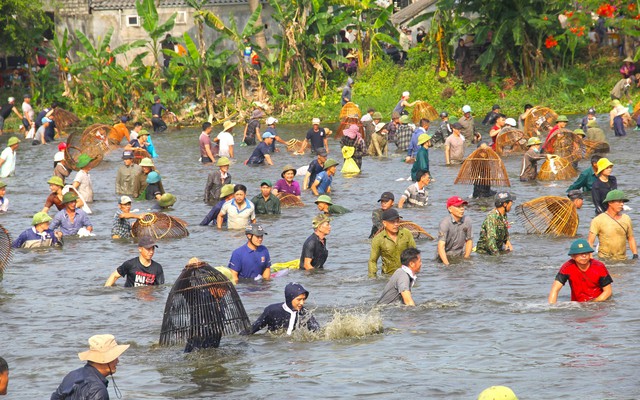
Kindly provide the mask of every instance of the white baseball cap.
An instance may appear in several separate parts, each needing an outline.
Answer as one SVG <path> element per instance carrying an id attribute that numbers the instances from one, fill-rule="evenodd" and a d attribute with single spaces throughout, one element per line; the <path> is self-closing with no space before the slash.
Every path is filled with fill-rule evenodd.
<path id="1" fill-rule="evenodd" d="M 121 196 L 119 203 L 120 204 L 122 205 L 132 203 L 132 199 L 128 196 Z"/>
<path id="2" fill-rule="evenodd" d="M 408 91 L 404 91 L 402 94 L 403 97 L 408 97 L 410 96 L 410 92 Z"/>
<path id="3" fill-rule="evenodd" d="M 276 118 L 272 117 L 268 117 L 266 120 L 266 125 L 271 125 L 279 122 L 278 121 Z"/>
<path id="4" fill-rule="evenodd" d="M 318 118 L 313 118 L 312 120 L 312 124 L 320 124 L 320 119 Z"/>
<path id="5" fill-rule="evenodd" d="M 468 113 L 472 112 L 472 110 L 470 106 L 468 105 L 464 105 L 462 108 L 463 113 Z"/>
<path id="6" fill-rule="evenodd" d="M 514 127 L 517 125 L 517 124 L 514 118 L 507 118 L 505 121 L 506 124 L 511 126 Z"/>

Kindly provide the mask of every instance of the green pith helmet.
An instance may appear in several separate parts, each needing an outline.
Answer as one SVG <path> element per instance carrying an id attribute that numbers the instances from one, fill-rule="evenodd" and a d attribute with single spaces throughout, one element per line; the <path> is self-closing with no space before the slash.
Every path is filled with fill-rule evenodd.
<path id="1" fill-rule="evenodd" d="M 568 255 L 573 255 L 577 254 L 590 253 L 594 252 L 594 250 L 589 244 L 587 240 L 583 239 L 576 239 L 571 245 L 569 250 Z"/>
<path id="2" fill-rule="evenodd" d="M 47 213 L 43 212 L 39 212 L 35 214 L 34 215 L 32 219 L 32 226 L 35 226 L 39 224 L 51 221 L 53 219 Z"/>
<path id="3" fill-rule="evenodd" d="M 317 204 L 320 202 L 326 203 L 329 205 L 333 205 L 331 197 L 327 195 L 320 195 L 315 202 Z"/>

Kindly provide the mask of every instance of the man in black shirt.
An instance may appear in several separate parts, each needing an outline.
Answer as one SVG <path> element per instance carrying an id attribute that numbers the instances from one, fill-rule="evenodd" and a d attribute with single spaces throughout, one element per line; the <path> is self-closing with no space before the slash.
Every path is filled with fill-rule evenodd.
<path id="1" fill-rule="evenodd" d="M 154 98 L 154 103 L 151 108 L 152 116 L 152 122 L 154 133 L 164 132 L 168 127 L 162 119 L 162 111 L 168 111 L 165 107 L 161 102 L 160 97 L 156 95 Z"/>
<path id="2" fill-rule="evenodd" d="M 331 229 L 330 223 L 332 219 L 327 214 L 320 214 L 313 219 L 312 224 L 315 232 L 307 238 L 303 246 L 299 267 L 301 269 L 310 270 L 316 268 L 323 268 L 328 256 L 328 251 L 326 248 L 326 236 L 330 233 Z"/>
<path id="3" fill-rule="evenodd" d="M 158 247 L 150 237 L 144 237 L 139 240 L 138 246 L 139 256 L 125 262 L 114 271 L 108 279 L 104 286 L 113 286 L 119 278 L 125 276 L 126 280 L 125 287 L 132 287 L 156 285 L 160 285 L 165 283 L 164 275 L 162 266 L 158 263 L 152 260 L 156 248 Z"/>
<path id="4" fill-rule="evenodd" d="M 15 105 L 15 98 L 9 96 L 7 104 L 6 104 L 0 108 L 0 135 L 2 135 L 4 127 L 4 122 L 11 114 L 13 111 L 21 120 L 23 117 L 19 112 Z"/>
<path id="5" fill-rule="evenodd" d="M 324 163 L 326 162 L 328 154 L 324 148 L 320 148 L 316 150 L 317 155 L 317 159 L 313 160 L 309 165 L 307 172 L 303 181 L 303 190 L 309 189 L 315 180 L 317 174 L 324 171 Z"/>

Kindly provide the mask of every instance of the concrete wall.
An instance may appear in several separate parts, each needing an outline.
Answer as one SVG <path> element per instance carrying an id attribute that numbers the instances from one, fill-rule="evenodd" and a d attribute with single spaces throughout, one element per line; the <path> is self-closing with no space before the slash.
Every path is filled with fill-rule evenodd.
<path id="1" fill-rule="evenodd" d="M 100 38 L 103 38 L 112 26 L 114 30 L 110 43 L 112 48 L 140 39 L 151 41 L 148 35 L 142 27 L 127 26 L 127 15 L 138 15 L 135 9 L 99 11 L 94 10 L 90 15 L 88 11 L 87 0 L 65 0 L 65 6 L 56 11 L 56 29 L 60 34 L 67 28 L 71 34 L 80 29 L 95 46 Z M 189 8 L 163 8 L 158 8 L 159 20 L 162 24 L 174 13 L 181 11 L 186 12 L 186 23 L 176 24 L 170 33 L 174 37 L 181 37 L 186 31 L 197 45 L 198 41 L 198 30 L 194 23 L 194 10 Z M 248 5 L 222 5 L 207 8 L 220 17 L 227 26 L 233 14 L 240 31 L 244 26 L 251 15 Z M 273 43 L 273 37 L 278 31 L 278 26 L 271 18 L 271 8 L 267 6 L 263 8 L 262 15 L 263 22 L 267 27 L 264 31 L 268 42 Z M 205 25 L 204 29 L 205 41 L 207 47 L 217 39 L 220 35 L 217 31 Z M 117 57 L 117 62 L 123 65 L 132 60 L 138 54 L 148 50 L 138 49 Z M 235 43 L 226 39 L 217 49 L 237 50 Z M 150 53 L 144 60 L 149 66 L 153 61 L 153 57 Z M 77 4 L 74 14 L 70 3 Z M 76 51 L 81 50 L 81 46 L 77 46 Z"/>

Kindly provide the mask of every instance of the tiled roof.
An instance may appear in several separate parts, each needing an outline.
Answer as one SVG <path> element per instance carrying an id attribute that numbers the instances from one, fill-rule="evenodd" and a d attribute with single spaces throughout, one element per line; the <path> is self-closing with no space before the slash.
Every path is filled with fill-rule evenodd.
<path id="1" fill-rule="evenodd" d="M 93 10 L 106 10 L 129 9 L 135 9 L 136 0 L 94 0 L 90 2 L 90 8 Z M 159 0 L 159 7 L 188 7 L 188 4 L 183 0 Z M 247 4 L 248 0 L 209 0 L 208 5 L 238 4 Z"/>
<path id="2" fill-rule="evenodd" d="M 429 7 L 435 4 L 438 0 L 418 0 L 413 3 L 399 11 L 391 16 L 390 20 L 394 25 L 398 25 L 416 17 L 425 10 Z"/>

